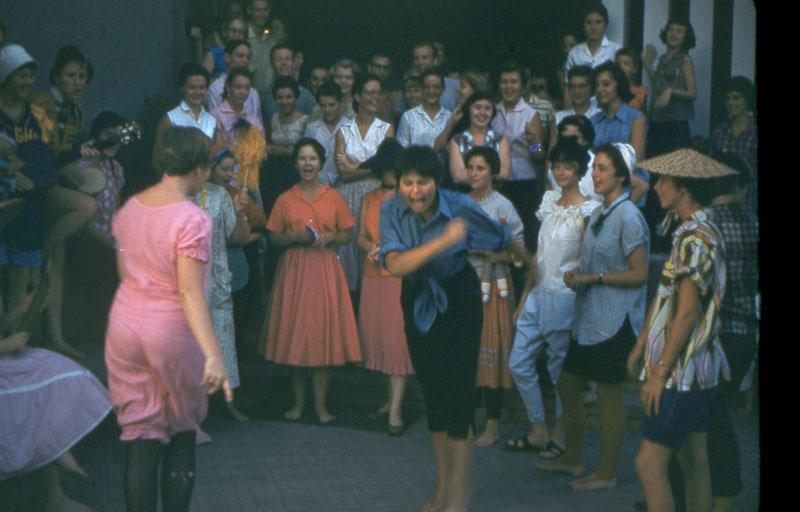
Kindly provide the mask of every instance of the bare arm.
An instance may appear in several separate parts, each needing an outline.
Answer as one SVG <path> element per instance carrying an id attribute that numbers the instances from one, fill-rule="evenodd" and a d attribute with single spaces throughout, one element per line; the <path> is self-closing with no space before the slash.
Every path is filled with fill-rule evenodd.
<path id="1" fill-rule="evenodd" d="M 467 224 L 463 219 L 457 218 L 448 223 L 441 235 L 421 245 L 403 252 L 395 251 L 385 254 L 385 267 L 392 275 L 397 277 L 409 275 L 415 272 L 436 256 L 456 244 L 466 239 L 467 231 Z"/>
<path id="2" fill-rule="evenodd" d="M 449 142 L 449 164 L 450 174 L 454 184 L 463 184 L 467 182 L 467 178 L 465 168 L 465 164 L 459 148 L 454 139 Z"/>
<path id="3" fill-rule="evenodd" d="M 635 150 L 637 161 L 641 161 L 645 159 L 646 153 L 646 129 L 647 121 L 646 116 L 643 114 L 635 119 L 632 127 L 630 144 Z"/>
<path id="4" fill-rule="evenodd" d="M 178 287 L 184 312 L 191 331 L 206 359 L 203 379 L 203 383 L 208 389 L 210 395 L 220 389 L 224 390 L 226 401 L 233 401 L 233 395 L 219 344 L 214 331 L 207 302 L 204 293 L 203 283 L 205 270 L 202 262 L 178 254 L 177 261 L 177 273 Z"/>
<path id="5" fill-rule="evenodd" d="M 633 174 L 631 176 L 631 194 L 630 199 L 633 203 L 637 203 L 640 199 L 646 195 L 649 189 L 649 184 L 644 180 Z"/>
<path id="6" fill-rule="evenodd" d="M 655 370 L 646 366 L 647 379 L 640 392 L 645 412 L 648 416 L 652 412 L 659 413 L 660 403 L 662 393 L 680 353 L 688 341 L 689 337 L 699 318 L 700 292 L 696 284 L 689 279 L 684 278 L 680 281 L 675 312 L 670 320 L 662 353 Z"/>
<path id="7" fill-rule="evenodd" d="M 529 144 L 533 145 L 542 144 L 543 140 L 543 126 L 540 119 L 540 117 L 537 112 L 528 123 L 525 128 L 525 137 Z M 532 153 L 532 159 L 536 161 L 541 161 L 545 156 L 545 152 L 544 150 Z"/>
<path id="8" fill-rule="evenodd" d="M 687 55 L 682 66 L 686 83 L 686 90 L 673 90 L 672 94 L 687 100 L 694 100 L 696 97 L 696 80 L 692 58 Z"/>
<path id="9" fill-rule="evenodd" d="M 252 233 L 246 213 L 246 207 L 249 202 L 249 195 L 245 187 L 234 197 L 233 204 L 236 217 L 236 223 L 230 238 L 235 243 L 242 245 L 249 243 Z"/>
<path id="10" fill-rule="evenodd" d="M 646 251 L 644 245 L 638 245 L 628 257 L 629 270 L 619 272 L 615 272 L 603 273 L 603 285 L 617 287 L 638 287 L 647 282 L 647 270 Z M 566 285 L 573 289 L 579 284 L 600 284 L 600 278 L 598 273 L 585 274 L 579 273 L 578 268 L 565 273 L 564 279 Z"/>
<path id="11" fill-rule="evenodd" d="M 370 252 L 375 244 L 371 238 L 366 228 L 366 196 L 362 201 L 359 230 L 356 242 L 358 247 L 365 252 Z"/>
<path id="12" fill-rule="evenodd" d="M 284 233 L 269 231 L 269 242 L 276 246 L 284 248 L 293 247 L 306 247 L 313 244 L 313 240 L 309 232 L 303 231 L 299 231 Z"/>
<path id="13" fill-rule="evenodd" d="M 344 183 L 352 182 L 366 177 L 372 174 L 372 170 L 359 168 L 358 164 L 349 159 L 345 153 L 344 137 L 339 130 L 336 134 L 335 151 L 335 163 L 336 167 L 339 172 L 339 179 Z M 393 129 L 390 130 L 393 137 Z M 389 132 L 387 132 L 387 137 L 389 136 Z"/>
<path id="14" fill-rule="evenodd" d="M 444 129 L 437 137 L 434 144 L 434 149 L 437 153 L 447 150 L 448 146 L 448 142 L 453 129 L 461 118 L 461 106 L 459 105 L 453 113 Z"/>
<path id="15" fill-rule="evenodd" d="M 212 53 L 208 51 L 202 61 L 202 66 L 210 73 L 212 73 L 215 67 L 214 60 Z"/>
<path id="16" fill-rule="evenodd" d="M 500 151 L 499 155 L 500 159 L 500 171 L 497 177 L 498 180 L 504 181 L 509 178 L 511 169 L 511 163 L 510 144 L 507 138 L 503 137 L 500 142 Z"/>

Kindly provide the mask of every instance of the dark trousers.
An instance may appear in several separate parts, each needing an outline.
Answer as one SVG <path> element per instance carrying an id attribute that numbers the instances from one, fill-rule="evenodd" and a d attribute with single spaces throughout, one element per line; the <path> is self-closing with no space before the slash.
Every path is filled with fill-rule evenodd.
<path id="1" fill-rule="evenodd" d="M 732 497 L 738 495 L 742 490 L 740 448 L 732 423 L 729 408 L 734 405 L 738 395 L 738 390 L 755 354 L 756 347 L 755 336 L 724 334 L 720 337 L 731 372 L 731 381 L 720 383 L 718 392 L 711 405 L 710 421 L 708 435 L 708 443 L 709 463 L 713 497 Z M 677 510 L 685 512 L 685 491 L 682 471 L 674 456 L 669 469 L 669 475 Z"/>
<path id="2" fill-rule="evenodd" d="M 467 264 L 455 275 L 440 281 L 447 294 L 448 306 L 444 314 L 438 313 L 432 326 L 427 333 L 421 333 L 414 322 L 413 305 L 420 288 L 409 278 L 404 278 L 401 298 L 410 355 L 425 401 L 429 428 L 430 432 L 446 432 L 450 438 L 464 439 L 468 436 L 470 428 L 475 430 L 475 385 L 483 317 L 483 310 L 477 276 L 472 267 Z"/>

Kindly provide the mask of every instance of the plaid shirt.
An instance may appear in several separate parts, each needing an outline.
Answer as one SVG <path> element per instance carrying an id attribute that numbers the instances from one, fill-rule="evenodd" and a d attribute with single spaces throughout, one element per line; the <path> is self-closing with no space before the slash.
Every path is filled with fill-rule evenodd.
<path id="1" fill-rule="evenodd" d="M 751 116 L 749 126 L 736 137 L 729 122 L 721 123 L 714 131 L 711 141 L 711 146 L 713 150 L 733 153 L 740 157 L 747 166 L 752 178 L 752 184 L 748 188 L 745 201 L 746 205 L 753 212 L 757 211 L 758 184 L 757 165 L 757 154 L 758 140 L 757 125 Z"/>
<path id="2" fill-rule="evenodd" d="M 757 331 L 756 295 L 758 291 L 758 256 L 759 226 L 757 217 L 740 204 L 722 204 L 710 206 L 705 210 L 711 221 L 720 229 L 726 249 L 727 289 L 722 304 L 720 334 L 755 335 Z"/>

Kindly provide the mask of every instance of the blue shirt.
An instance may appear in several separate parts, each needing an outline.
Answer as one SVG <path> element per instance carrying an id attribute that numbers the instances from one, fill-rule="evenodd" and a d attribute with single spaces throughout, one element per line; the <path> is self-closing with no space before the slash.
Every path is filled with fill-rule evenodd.
<path id="1" fill-rule="evenodd" d="M 399 194 L 382 205 L 380 215 L 380 251 L 381 265 L 385 266 L 384 259 L 389 252 L 403 252 L 424 244 L 440 236 L 449 222 L 456 218 L 462 218 L 469 226 L 466 240 L 451 247 L 434 257 L 414 273 L 406 278 L 424 286 L 414 299 L 413 316 L 415 324 L 421 333 L 427 333 L 435 320 L 437 311 L 444 314 L 448 305 L 447 295 L 438 281 L 456 274 L 467 264 L 467 254 L 469 250 L 490 251 L 501 251 L 506 247 L 510 238 L 509 229 L 490 218 L 472 199 L 463 194 L 438 188 L 438 205 L 432 217 L 426 222 L 418 215 L 411 211 L 403 197 Z"/>
<path id="2" fill-rule="evenodd" d="M 649 257 L 649 231 L 641 211 L 630 202 L 628 193 L 624 193 L 605 209 L 597 208 L 592 214 L 582 242 L 580 272 L 586 274 L 604 272 L 623 272 L 631 269 L 627 258 L 638 246 L 645 246 L 645 262 Z M 609 339 L 617 333 L 627 317 L 635 334 L 638 335 L 644 323 L 646 294 L 646 282 L 636 287 L 618 287 L 595 283 L 580 285 L 577 289 L 572 335 L 580 345 L 594 345 Z M 596 236 L 592 227 L 601 215 L 606 215 L 602 227 Z"/>
<path id="3" fill-rule="evenodd" d="M 604 144 L 618 142 L 630 144 L 633 125 L 638 116 L 642 115 L 640 111 L 631 107 L 627 104 L 623 103 L 617 113 L 611 118 L 609 118 L 607 112 L 602 109 L 590 117 L 596 135 L 594 142 L 594 148 Z M 635 167 L 632 173 L 649 184 L 650 181 L 650 175 L 649 171 Z M 636 202 L 636 206 L 643 208 L 646 204 L 646 200 L 647 196 L 645 195 Z M 630 192 L 630 186 L 625 190 Z"/>

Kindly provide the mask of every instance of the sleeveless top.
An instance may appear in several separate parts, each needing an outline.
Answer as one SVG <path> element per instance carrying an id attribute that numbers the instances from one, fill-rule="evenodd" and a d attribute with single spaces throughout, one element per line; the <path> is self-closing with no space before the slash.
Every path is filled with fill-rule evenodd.
<path id="1" fill-rule="evenodd" d="M 474 137 L 473 136 L 468 129 L 463 132 L 452 137 L 458 146 L 462 156 L 475 147 Z M 488 129 L 484 139 L 484 144 L 481 145 L 493 148 L 499 155 L 500 151 L 500 144 L 502 137 L 496 134 L 492 129 Z"/>
<path id="2" fill-rule="evenodd" d="M 687 56 L 686 52 L 679 52 L 669 58 L 665 55 L 661 56 L 654 74 L 653 87 L 653 92 L 651 100 L 650 117 L 651 122 L 686 121 L 694 118 L 693 100 L 672 96 L 666 108 L 660 109 L 655 108 L 655 101 L 668 87 L 677 90 L 686 90 L 686 79 L 683 70 L 683 64 Z"/>

